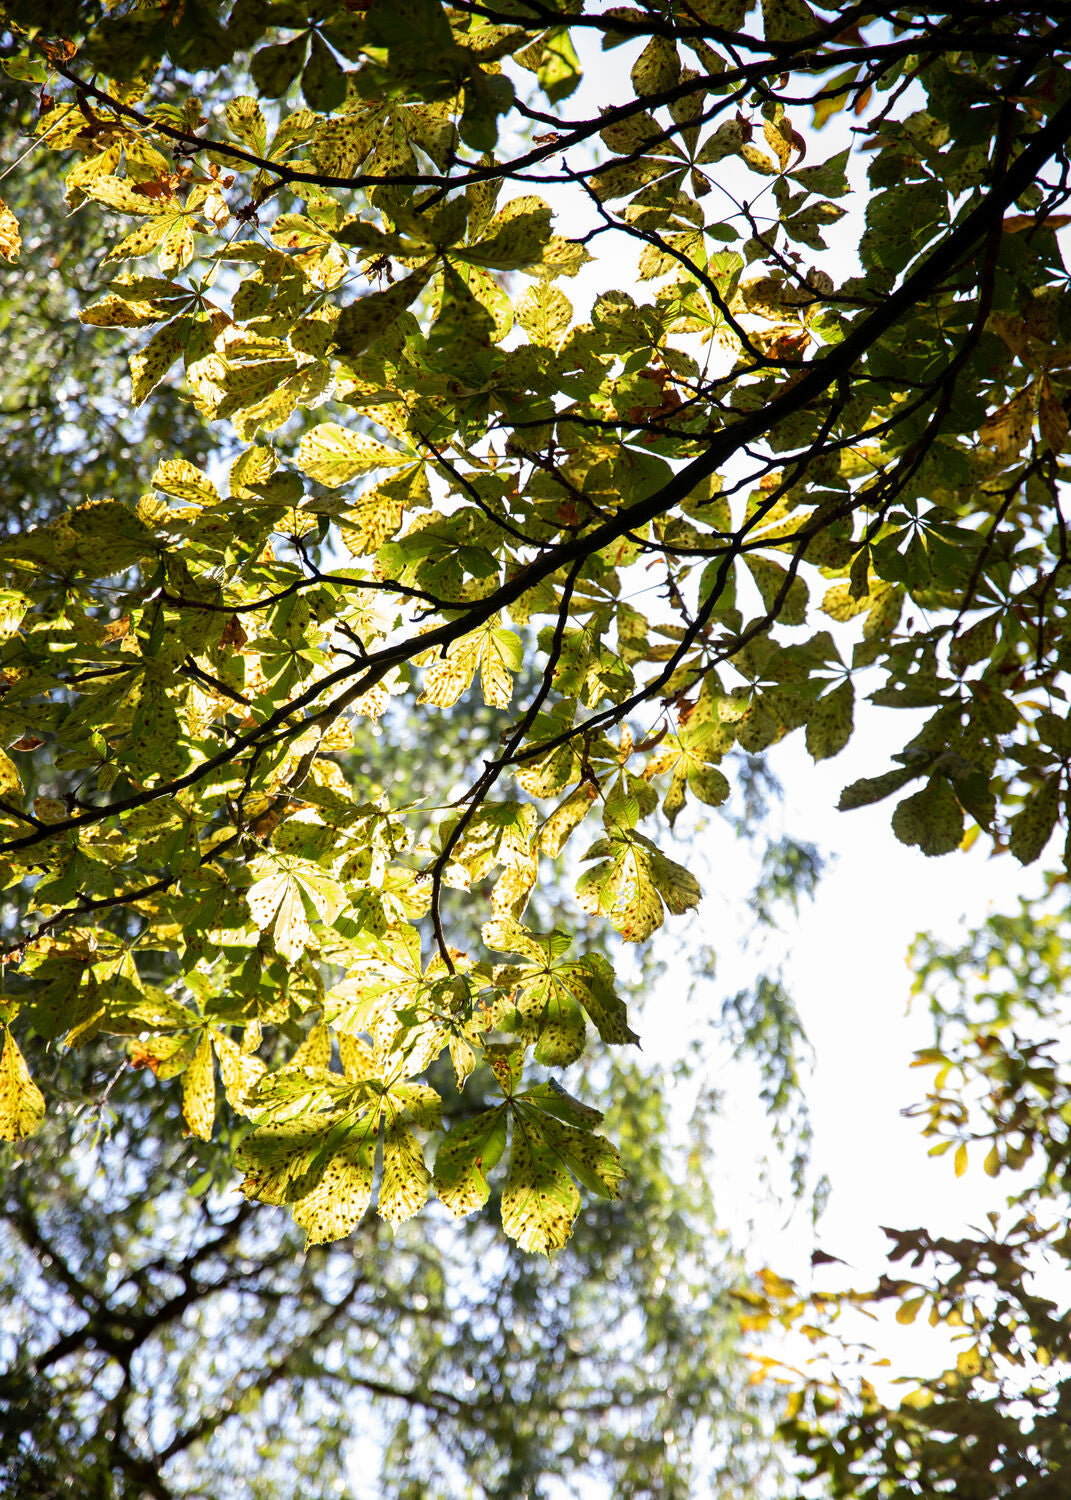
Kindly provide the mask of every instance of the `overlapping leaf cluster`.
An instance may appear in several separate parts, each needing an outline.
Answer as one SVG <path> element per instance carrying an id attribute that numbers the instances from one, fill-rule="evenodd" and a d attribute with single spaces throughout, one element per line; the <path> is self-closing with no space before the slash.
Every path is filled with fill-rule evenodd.
<path id="1" fill-rule="evenodd" d="M 815 760 L 848 742 L 857 690 L 883 706 L 919 709 L 894 769 L 847 788 L 843 808 L 898 794 L 894 833 L 934 855 L 981 831 L 1033 860 L 1063 818 L 1071 744 L 1062 712 L 1068 555 L 1060 492 L 1067 444 L 1071 319 L 1059 243 L 1071 118 L 1067 22 L 1036 6 L 901 7 L 887 16 L 813 10 L 801 0 L 711 0 L 661 11 L 375 0 L 366 8 L 245 0 L 191 4 L 56 12 L 46 33 L 36 6 L 9 4 L 12 78 L 40 92 L 39 148 L 55 151 L 72 209 L 113 225 L 106 284 L 86 289 L 83 322 L 130 339 L 131 404 L 173 381 L 220 436 L 215 463 L 164 458 L 135 507 L 99 495 L 4 544 L 3 855 L 6 880 L 31 885 L 38 916 L 12 947 L 18 973 L 6 992 L 3 1134 L 28 1134 L 41 1111 L 15 1032 L 68 1042 L 113 1032 L 161 1077 L 182 1075 L 189 1130 L 212 1130 L 217 1066 L 229 1105 L 255 1122 L 241 1152 L 248 1194 L 291 1206 L 313 1241 L 345 1234 L 373 1198 L 391 1222 L 417 1212 L 432 1185 L 457 1213 L 479 1205 L 508 1137 L 505 1226 L 528 1248 L 552 1251 L 570 1231 L 582 1187 L 613 1196 L 620 1170 L 590 1111 L 548 1082 L 523 1083 L 525 1057 L 558 1068 L 583 1055 L 590 1021 L 606 1044 L 633 1039 L 607 965 L 523 924 L 528 895 L 572 841 L 584 862 L 577 902 L 635 943 L 700 900 L 697 879 L 659 847 L 659 809 L 672 824 L 691 798 L 716 806 L 730 790 L 719 763 L 735 745 L 753 753 L 800 729 Z M 500 713 L 501 735 L 450 809 L 396 804 L 389 789 L 348 784 L 339 762 L 401 693 L 426 706 L 430 756 L 440 716 L 471 691 Z M 462 1082 L 481 1063 L 498 1079 L 503 1103 L 423 1159 L 439 1117 L 425 1074 L 444 1053 Z M 484 953 L 456 952 L 442 919 L 444 885 L 485 904 Z M 228 67 L 237 52 L 257 87 L 203 116 L 196 71 Z M 859 273 L 844 278 L 823 237 L 857 194 Z M 592 41 L 606 54 L 603 112 L 568 115 Z M 862 123 L 831 156 L 810 131 L 850 105 Z M 25 758 L 45 769 L 46 793 L 23 796 Z M 513 682 L 525 666 L 537 688 L 515 703 Z M 637 294 L 606 288 L 628 263 Z M 3 253 L 17 255 L 17 227 L 3 218 Z"/>

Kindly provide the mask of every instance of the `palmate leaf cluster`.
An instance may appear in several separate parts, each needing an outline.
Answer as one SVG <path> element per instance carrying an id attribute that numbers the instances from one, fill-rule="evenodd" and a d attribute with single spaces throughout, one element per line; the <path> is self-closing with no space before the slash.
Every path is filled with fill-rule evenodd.
<path id="1" fill-rule="evenodd" d="M 217 1075 L 229 1108 L 253 1123 L 238 1152 L 247 1195 L 291 1207 L 313 1244 L 349 1233 L 372 1201 L 394 1225 L 418 1212 L 432 1188 L 459 1214 L 480 1206 L 499 1172 L 506 1230 L 532 1251 L 563 1245 L 583 1191 L 614 1198 L 621 1167 L 592 1110 L 539 1072 L 634 1038 L 607 964 L 525 919 L 527 901 L 565 850 L 581 861 L 577 905 L 635 943 L 700 901 L 698 880 L 661 846 L 683 809 L 727 797 L 723 760 L 801 731 L 815 760 L 847 744 L 857 695 L 914 713 L 895 767 L 847 788 L 842 808 L 895 797 L 894 834 L 934 856 L 981 833 L 1028 863 L 1065 819 L 1064 600 L 1068 561 L 1061 499 L 1071 324 L 1060 245 L 1071 116 L 1066 20 L 1042 7 L 991 4 L 861 15 L 769 0 L 644 10 L 375 0 L 369 7 L 191 3 L 108 11 L 8 5 L 11 79 L 37 95 L 36 141 L 76 212 L 108 228 L 101 283 L 84 287 L 83 324 L 129 341 L 131 408 L 170 383 L 220 436 L 217 460 L 164 456 L 135 504 L 100 493 L 0 545 L 5 586 L 3 870 L 37 911 L 9 948 L 1 1128 L 10 1139 L 31 1133 L 45 1103 L 24 1067 L 26 1036 L 78 1045 L 111 1034 L 160 1079 L 181 1077 L 186 1129 L 205 1138 L 215 1127 Z M 446 807 L 348 781 L 341 767 L 399 694 L 425 710 L 427 748 L 466 693 L 498 715 L 480 770 Z M 486 1116 L 444 1136 L 429 1072 L 446 1057 L 458 1088 L 479 1065 L 499 1092 Z M 482 945 L 460 952 L 444 918 L 447 889 L 465 890 L 482 915 Z M 599 43 L 606 72 L 602 113 L 571 116 L 582 60 Z M 826 242 L 855 196 L 859 273 L 844 278 Z M 223 75 L 239 55 L 258 91 L 202 100 L 198 75 Z M 851 106 L 854 132 L 832 155 L 814 128 Z M 637 293 L 606 289 L 627 260 Z M 17 227 L 3 218 L 3 253 L 17 256 Z"/>

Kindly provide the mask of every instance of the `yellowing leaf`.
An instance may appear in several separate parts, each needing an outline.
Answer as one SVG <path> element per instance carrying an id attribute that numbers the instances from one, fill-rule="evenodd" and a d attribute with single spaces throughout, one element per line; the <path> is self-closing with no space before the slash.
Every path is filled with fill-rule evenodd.
<path id="1" fill-rule="evenodd" d="M 486 1175 L 499 1161 L 505 1149 L 507 1134 L 505 1105 L 480 1114 L 475 1120 L 451 1130 L 440 1146 L 435 1160 L 434 1187 L 436 1194 L 455 1217 L 460 1218 L 483 1206 L 490 1194 Z"/>
<path id="2" fill-rule="evenodd" d="M 0 796 L 6 799 L 15 798 L 21 798 L 23 794 L 23 787 L 18 769 L 6 751 L 0 750 Z"/>
<path id="3" fill-rule="evenodd" d="M 204 1028 L 192 1058 L 183 1073 L 183 1089 L 182 1108 L 187 1127 L 191 1134 L 201 1139 L 210 1140 L 212 1136 L 215 1112 L 215 1086 L 211 1039 L 208 1030 Z"/>
<path id="4" fill-rule="evenodd" d="M 957 1178 L 962 1177 L 966 1172 L 968 1168 L 968 1149 L 966 1144 L 961 1142 L 957 1147 L 954 1157 L 954 1173 Z"/>
<path id="5" fill-rule="evenodd" d="M 848 87 L 857 80 L 860 69 L 856 65 L 837 74 L 832 80 L 822 82 L 820 92 L 830 96 L 814 101 L 812 127 L 819 131 L 837 113 L 845 108 L 850 97 Z"/>
<path id="6" fill-rule="evenodd" d="M 370 1201 L 377 1134 L 374 1123 L 368 1119 L 358 1124 L 346 1144 L 331 1156 L 313 1189 L 293 1205 L 293 1218 L 307 1233 L 306 1246 L 336 1241 L 348 1235 L 364 1215 Z"/>
<path id="7" fill-rule="evenodd" d="M 256 98 L 249 96 L 239 96 L 230 100 L 225 107 L 224 113 L 228 128 L 257 155 L 262 157 L 266 151 L 267 131 L 265 119 Z"/>
<path id="8" fill-rule="evenodd" d="M 270 929 L 277 949 L 284 957 L 293 963 L 303 952 L 311 932 L 311 926 L 306 912 L 301 883 L 295 877 L 290 869 L 282 868 L 269 873 L 248 890 L 247 899 L 253 920 L 262 931 Z"/>
<path id="9" fill-rule="evenodd" d="M 379 1192 L 378 1211 L 395 1229 L 400 1222 L 410 1218 L 422 1208 L 426 1200 L 431 1178 L 418 1143 L 410 1130 L 398 1120 L 386 1127 L 383 1137 L 383 1174 Z"/>
<path id="10" fill-rule="evenodd" d="M 642 942 L 663 924 L 663 902 L 675 915 L 698 904 L 701 894 L 698 882 L 686 869 L 660 853 L 650 840 L 635 832 L 627 832 L 613 838 L 597 841 L 584 857 L 602 859 L 601 863 L 581 876 L 577 884 L 577 897 L 584 910 L 606 916 L 628 942 Z"/>
<path id="11" fill-rule="evenodd" d="M 9 1030 L 5 1030 L 3 1050 L 0 1060 L 0 1139 L 11 1141 L 21 1140 L 33 1134 L 42 1123 L 45 1112 L 44 1098 L 32 1079 L 24 1058 Z"/>
<path id="12" fill-rule="evenodd" d="M 239 1113 L 248 1114 L 250 1110 L 249 1096 L 266 1071 L 266 1064 L 259 1058 L 246 1054 L 232 1041 L 216 1030 L 212 1037 L 220 1068 L 221 1077 L 226 1098 L 231 1107 Z"/>
<path id="13" fill-rule="evenodd" d="M 201 506 L 214 506 L 221 503 L 221 498 L 215 486 L 205 473 L 185 459 L 178 458 L 161 461 L 153 475 L 151 482 L 155 488 L 186 503 Z"/>
<path id="14" fill-rule="evenodd" d="M 503 1230 L 525 1250 L 549 1256 L 567 1243 L 580 1205 L 580 1197 L 567 1168 L 533 1123 L 524 1117 L 514 1121 L 509 1172 L 501 1197 L 501 1215 Z"/>
<path id="15" fill-rule="evenodd" d="M 135 406 L 140 405 L 164 377 L 183 351 L 183 336 L 185 320 L 181 319 L 166 325 L 157 332 L 143 349 L 130 356 L 132 399 Z"/>
<path id="16" fill-rule="evenodd" d="M 411 461 L 411 457 L 364 435 L 349 431 L 332 422 L 321 424 L 304 434 L 299 445 L 296 463 L 309 476 L 328 487 L 337 488 L 347 483 L 358 475 L 379 468 L 397 466 Z"/>
<path id="17" fill-rule="evenodd" d="M 764 138 L 774 151 L 781 171 L 785 170 L 797 148 L 793 143 L 791 127 L 785 119 L 778 126 L 768 120 L 763 123 Z"/>
<path id="18" fill-rule="evenodd" d="M 83 308 L 79 314 L 80 322 L 90 326 L 113 327 L 144 327 L 160 321 L 160 315 L 156 306 L 150 302 L 133 300 L 116 295 L 107 295 L 99 301 Z"/>
<path id="19" fill-rule="evenodd" d="M 105 174 L 78 185 L 87 196 L 123 212 L 152 216 L 174 216 L 176 212 L 176 203 L 164 193 L 153 193 L 131 179 Z"/>
<path id="20" fill-rule="evenodd" d="M 500 708 L 508 708 L 512 695 L 512 674 L 519 672 L 523 664 L 523 648 L 519 637 L 510 630 L 489 624 L 483 631 L 479 652 L 481 683 L 485 704 Z"/>
<path id="21" fill-rule="evenodd" d="M 0 256 L 11 263 L 17 261 L 21 251 L 21 238 L 17 218 L 1 197 L 0 198 Z"/>
<path id="22" fill-rule="evenodd" d="M 271 1121 L 259 1127 L 243 1141 L 236 1154 L 236 1164 L 246 1174 L 241 1186 L 246 1196 L 271 1204 L 282 1205 L 296 1202 L 312 1190 L 320 1178 L 312 1166 L 333 1119 L 330 1115 L 303 1115 L 298 1117 Z M 371 1157 L 368 1163 L 368 1184 L 371 1191 Z"/>
<path id="23" fill-rule="evenodd" d="M 909 1325 L 914 1322 L 925 1300 L 925 1296 L 920 1296 L 902 1303 L 896 1310 L 896 1321 L 903 1325 Z"/>
<path id="24" fill-rule="evenodd" d="M 451 644 L 443 658 L 432 663 L 425 672 L 423 692 L 417 702 L 429 702 L 441 707 L 451 706 L 470 685 L 479 665 L 484 699 L 489 706 L 508 707 L 512 694 L 512 676 L 523 666 L 523 649 L 519 638 L 514 632 L 498 626 L 492 618 L 479 630 L 463 637 Z"/>
<path id="25" fill-rule="evenodd" d="M 1056 394 L 1053 388 L 1050 377 L 1045 375 L 1040 382 L 1039 409 L 1039 423 L 1042 439 L 1054 454 L 1059 455 L 1068 449 L 1069 421 L 1065 405 Z"/>
<path id="26" fill-rule="evenodd" d="M 485 229 L 483 238 L 474 246 L 454 247 L 451 254 L 454 259 L 466 263 L 506 270 L 539 265 L 549 241 L 552 214 L 548 205 L 540 198 L 529 195 L 510 200 L 498 212 Z"/>
<path id="27" fill-rule="evenodd" d="M 533 342 L 557 350 L 562 344 L 571 324 L 573 312 L 572 305 L 563 293 L 546 281 L 541 281 L 529 288 L 517 309 L 517 319 Z"/>

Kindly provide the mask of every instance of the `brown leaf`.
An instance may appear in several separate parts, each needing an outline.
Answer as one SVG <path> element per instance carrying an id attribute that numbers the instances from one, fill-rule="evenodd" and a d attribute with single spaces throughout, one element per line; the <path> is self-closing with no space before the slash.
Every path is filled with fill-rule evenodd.
<path id="1" fill-rule="evenodd" d="M 1003 221 L 1003 228 L 1005 233 L 1014 234 L 1033 228 L 1043 228 L 1053 230 L 1057 230 L 1071 224 L 1071 214 L 1059 214 L 1049 215 L 1039 220 L 1035 214 L 1017 214 L 1006 217 Z"/>
<path id="2" fill-rule="evenodd" d="M 1039 412 L 1039 422 L 1042 439 L 1057 456 L 1068 448 L 1069 426 L 1068 415 L 1064 405 L 1054 391 L 1048 376 L 1044 376 L 1040 383 Z"/>
<path id="3" fill-rule="evenodd" d="M 1035 394 L 1037 382 L 1033 382 L 1018 393 L 989 417 L 979 430 L 979 436 L 982 443 L 993 450 L 998 461 L 1004 463 L 1018 455 L 1024 446 L 1033 424 Z"/>

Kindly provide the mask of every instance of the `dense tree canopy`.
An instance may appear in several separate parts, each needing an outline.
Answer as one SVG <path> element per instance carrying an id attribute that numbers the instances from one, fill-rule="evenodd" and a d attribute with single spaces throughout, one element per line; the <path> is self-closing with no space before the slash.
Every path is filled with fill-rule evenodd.
<path id="1" fill-rule="evenodd" d="M 309 1493 L 373 1493 L 536 1497 L 581 1475 L 590 1493 L 749 1496 L 770 1464 L 768 1392 L 741 1389 L 740 1305 L 728 1290 L 741 1269 L 714 1217 L 708 1170 L 714 1096 L 701 1091 L 684 1150 L 671 1143 L 670 1097 L 697 1090 L 691 1063 L 669 1071 L 631 1056 L 585 1074 L 585 1096 L 604 1107 L 628 1177 L 618 1200 L 593 1202 L 553 1268 L 500 1240 L 495 1191 L 485 1214 L 426 1235 L 422 1220 L 388 1234 L 370 1218 L 339 1251 L 301 1253 L 302 1234 L 287 1218 L 235 1202 L 230 1156 L 237 1134 L 221 1121 L 211 1142 L 183 1136 L 180 1087 L 160 1088 L 149 1069 L 129 1070 L 103 1035 L 74 1050 L 23 1042 L 50 1107 L 42 1133 L 0 1151 L 0 1305 L 0 1490 L 45 1500 L 66 1492 L 113 1500 L 229 1494 L 282 1500 Z M 0 319 L 17 340 L 5 398 L 5 522 L 9 533 L 55 516 L 88 491 L 133 504 L 172 439 L 190 457 L 207 451 L 207 425 L 174 387 L 161 383 L 134 416 L 124 410 L 126 351 L 110 330 L 79 336 L 80 289 L 108 245 L 85 235 L 98 222 L 65 209 L 62 179 L 45 153 L 32 153 L 4 186 L 31 251 L 0 271 Z M 495 710 L 468 694 L 457 705 L 431 759 L 419 756 L 424 711 L 396 698 L 386 732 L 364 739 L 339 761 L 348 782 L 410 783 L 438 802 L 465 776 L 494 725 Z M 743 797 L 715 814 L 734 828 L 740 867 L 758 882 L 747 899 L 765 931 L 814 879 L 813 852 L 770 833 L 762 804 L 773 788 L 759 761 L 741 761 Z M 759 1061 L 764 1092 L 803 1166 L 795 1079 L 799 1028 L 776 980 L 776 965 L 725 1003 L 731 1042 Z M 33 124 L 33 96 L 9 91 L 0 160 L 15 161 Z M 460 1097 L 439 1070 L 448 1123 L 480 1110 L 476 1080 Z M 2 922 L 8 936 L 24 931 L 30 884 L 8 888 Z M 452 934 L 479 941 L 461 892 L 447 892 Z M 639 986 L 659 997 L 658 969 L 647 952 L 630 985 L 642 1026 Z M 538 895 L 544 926 L 568 918 L 550 889 Z M 27 791 L 48 768 L 39 756 L 22 767 Z M 709 961 L 695 953 L 698 981 L 710 989 Z M 612 1338 L 604 1326 L 608 1298 L 619 1314 Z M 706 1030 L 717 1053 L 721 1024 L 715 1011 Z"/>
<path id="2" fill-rule="evenodd" d="M 815 760 L 837 754 L 851 737 L 856 696 L 913 713 L 896 765 L 846 789 L 843 809 L 893 796 L 895 836 L 937 856 L 980 833 L 1029 863 L 1065 818 L 1066 527 L 1061 502 L 1071 321 L 1060 247 L 1071 123 L 1070 22 L 1058 6 L 810 7 L 802 0 L 705 0 L 655 9 L 373 0 L 370 5 L 187 4 L 95 8 L 8 4 L 9 74 L 40 111 L 29 148 L 65 177 L 67 202 L 108 248 L 81 291 L 85 337 L 129 339 L 130 389 L 107 397 L 120 424 L 162 385 L 173 386 L 201 463 L 182 441 L 142 479 L 137 503 L 99 492 L 0 544 L 4 582 L 2 869 L 33 911 L 7 945 L 0 1127 L 9 1140 L 33 1135 L 47 1105 L 27 1066 L 27 1037 L 82 1046 L 108 1035 L 162 1082 L 180 1077 L 186 1130 L 213 1135 L 218 1073 L 248 1197 L 289 1207 L 312 1245 L 349 1234 L 370 1205 L 397 1226 L 435 1194 L 458 1217 L 480 1209 L 497 1181 L 503 1229 L 529 1251 L 561 1248 L 585 1194 L 616 1198 L 623 1166 L 595 1111 L 554 1076 L 598 1039 L 616 1048 L 636 1039 L 609 961 L 579 928 L 539 926 L 530 897 L 573 861 L 577 907 L 637 944 L 701 899 L 696 875 L 665 852 L 666 826 L 729 797 L 733 747 L 752 754 L 799 730 Z M 427 758 L 466 694 L 492 710 L 476 767 L 442 799 L 405 780 L 344 775 L 355 745 L 389 731 L 394 698 L 421 705 Z M 478 1069 L 485 1107 L 441 1127 L 445 1059 L 459 1090 Z M 20 228 L 5 207 L 1 248 L 15 262 Z M 458 942 L 447 893 L 470 893 Z"/>

